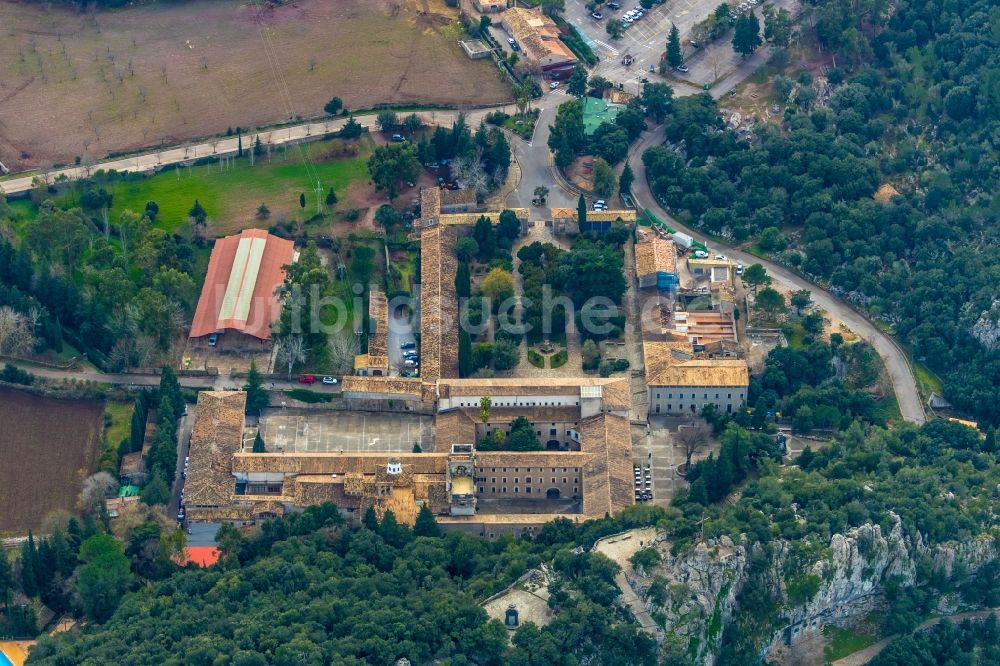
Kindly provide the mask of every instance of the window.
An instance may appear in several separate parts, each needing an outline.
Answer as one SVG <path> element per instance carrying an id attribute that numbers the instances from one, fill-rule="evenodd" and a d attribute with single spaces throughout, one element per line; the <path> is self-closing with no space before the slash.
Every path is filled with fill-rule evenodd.
<path id="1" fill-rule="evenodd" d="M 507 482 L 507 478 L 505 477 L 503 477 L 502 480 L 503 483 L 506 483 Z"/>
<path id="2" fill-rule="evenodd" d="M 727 398 L 730 399 L 731 399 L 732 395 L 730 392 L 728 395 L 727 393 Z"/>
<path id="3" fill-rule="evenodd" d="M 672 399 L 672 393 L 668 393 L 667 397 L 670 399 Z"/>
<path id="4" fill-rule="evenodd" d="M 704 399 L 708 400 L 708 395 L 706 392 L 704 395 Z"/>
<path id="5" fill-rule="evenodd" d="M 562 480 L 562 481 L 564 484 L 567 483 L 567 478 L 564 477 Z"/>
<path id="6" fill-rule="evenodd" d="M 518 487 L 515 487 L 514 489 L 514 493 L 517 494 L 518 494 L 519 490 Z"/>
<path id="7" fill-rule="evenodd" d="M 526 487 L 526 494 L 531 494 L 531 489 L 530 487 Z"/>
<path id="8" fill-rule="evenodd" d="M 556 436 L 557 434 L 557 429 L 555 428 L 551 428 L 550 431 L 550 436 Z"/>
<path id="9" fill-rule="evenodd" d="M 502 491 L 505 495 L 507 493 L 507 489 L 505 485 L 502 489 Z"/>
<path id="10" fill-rule="evenodd" d="M 479 493 L 483 493 L 484 492 L 484 488 L 483 487 L 479 487 L 478 490 Z"/>
<path id="11" fill-rule="evenodd" d="M 554 476 L 552 479 L 551 477 L 551 482 L 554 483 L 556 483 L 556 479 Z"/>
<path id="12" fill-rule="evenodd" d="M 715 399 L 719 399 L 720 398 L 720 394 L 717 393 L 715 397 L 717 398 Z"/>

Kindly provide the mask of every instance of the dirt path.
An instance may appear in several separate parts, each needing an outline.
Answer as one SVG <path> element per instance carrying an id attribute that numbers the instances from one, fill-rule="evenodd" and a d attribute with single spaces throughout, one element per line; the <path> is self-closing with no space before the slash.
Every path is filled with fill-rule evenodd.
<path id="1" fill-rule="evenodd" d="M 864 649 L 832 662 L 832 666 L 863 666 L 876 656 L 895 639 L 901 635 L 894 635 Z M 990 610 L 985 610 L 962 613 L 931 619 L 924 622 L 917 627 L 916 631 L 924 630 L 933 626 L 946 619 L 954 623 L 958 623 L 966 619 L 983 618 L 992 613 L 1000 617 L 1000 607 Z"/>

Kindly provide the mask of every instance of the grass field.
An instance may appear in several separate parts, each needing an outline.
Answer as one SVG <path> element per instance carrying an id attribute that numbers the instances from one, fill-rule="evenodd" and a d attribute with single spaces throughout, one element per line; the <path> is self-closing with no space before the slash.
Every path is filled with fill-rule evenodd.
<path id="1" fill-rule="evenodd" d="M 217 235 L 224 235 L 251 226 L 265 226 L 283 218 L 295 219 L 315 213 L 315 178 L 322 184 L 324 197 L 328 188 L 333 187 L 338 196 L 338 209 L 363 205 L 364 201 L 350 201 L 347 188 L 354 181 L 366 181 L 368 177 L 366 163 L 373 145 L 370 139 L 364 138 L 354 144 L 358 148 L 356 156 L 321 162 L 335 145 L 345 143 L 339 140 L 324 141 L 274 150 L 269 161 L 265 156 L 256 159 L 251 168 L 249 158 L 235 160 L 231 168 L 221 169 L 218 164 L 183 167 L 137 181 L 119 184 L 114 191 L 112 216 L 116 218 L 126 208 L 140 213 L 148 200 L 156 201 L 160 208 L 157 225 L 172 231 L 187 221 L 188 212 L 196 199 L 207 209 L 211 228 Z M 272 211 L 269 220 L 257 220 L 256 210 L 262 202 Z M 299 193 L 306 194 L 307 206 L 303 211 L 299 204 Z"/>
<path id="2" fill-rule="evenodd" d="M 490 60 L 469 61 L 456 42 L 463 36 L 456 12 L 440 0 L 305 0 L 279 5 L 221 0 L 209 2 L 149 2 L 119 10 L 77 12 L 68 4 L 0 1 L 0 161 L 15 170 L 55 163 L 72 163 L 75 157 L 98 159 L 112 152 L 176 143 L 225 131 L 227 127 L 257 127 L 322 114 L 325 102 L 338 95 L 349 110 L 382 104 L 489 104 L 510 101 L 510 90 Z"/>
<path id="3" fill-rule="evenodd" d="M 367 135 L 356 141 L 346 142 L 340 139 L 324 140 L 296 146 L 275 148 L 270 156 L 257 157 L 251 167 L 249 157 L 233 160 L 223 169 L 218 163 L 171 169 L 149 176 L 133 175 L 126 181 L 117 181 L 105 186 L 114 195 L 110 219 L 116 219 L 126 209 L 141 213 L 148 201 L 154 201 L 160 206 L 155 225 L 168 231 L 177 231 L 187 223 L 188 213 L 196 199 L 208 210 L 210 231 L 215 235 L 226 235 L 250 227 L 266 227 L 279 221 L 307 218 L 315 213 L 315 181 L 320 180 L 324 197 L 331 186 L 339 196 L 334 211 L 368 207 L 375 196 L 374 190 L 369 184 L 366 163 L 374 144 Z M 9 202 L 10 206 L 25 219 L 33 217 L 38 210 L 29 199 L 19 198 Z M 62 206 L 77 206 L 76 193 L 71 192 L 57 199 Z M 266 220 L 257 219 L 256 212 L 261 203 L 268 205 L 272 215 Z M 303 210 L 299 204 L 299 193 L 307 196 L 307 206 Z"/>
<path id="4" fill-rule="evenodd" d="M 22 532 L 39 527 L 50 512 L 58 510 L 72 510 L 85 478 L 95 469 L 101 448 L 101 438 L 104 408 L 99 401 L 59 400 L 37 397 L 30 394 L 9 389 L 0 389 L 0 431 L 4 432 L 0 444 L 0 488 L 2 492 L 2 509 L 0 513 L 0 532 Z"/>
<path id="5" fill-rule="evenodd" d="M 845 629 L 830 625 L 826 625 L 823 629 L 824 636 L 830 641 L 824 651 L 824 659 L 828 662 L 840 659 L 870 646 L 878 640 L 876 636 L 867 632 L 867 626 L 857 629 Z"/>

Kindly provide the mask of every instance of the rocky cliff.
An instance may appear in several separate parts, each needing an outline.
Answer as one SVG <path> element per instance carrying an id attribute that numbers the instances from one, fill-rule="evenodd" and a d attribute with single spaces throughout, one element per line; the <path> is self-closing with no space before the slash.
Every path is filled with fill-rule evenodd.
<path id="1" fill-rule="evenodd" d="M 763 577 L 781 603 L 769 638 L 761 635 L 764 654 L 781 650 L 784 645 L 793 643 L 804 633 L 854 615 L 866 613 L 880 603 L 883 583 L 896 576 L 905 584 L 913 584 L 919 563 L 932 563 L 933 570 L 950 576 L 959 563 L 971 572 L 999 556 L 997 543 L 989 536 L 941 545 L 927 546 L 921 538 L 911 539 L 904 534 L 899 518 L 894 516 L 895 522 L 886 535 L 879 525 L 866 524 L 842 534 L 834 534 L 827 547 L 811 549 L 804 563 L 802 545 L 781 540 L 773 542 Z M 724 626 L 733 618 L 738 596 L 750 576 L 750 561 L 762 554 L 761 545 L 748 546 L 725 537 L 704 542 L 675 556 L 670 553 L 668 541 L 656 543 L 662 561 L 650 571 L 636 573 L 630 580 L 654 618 L 664 630 L 665 648 L 689 654 L 696 663 L 714 664 Z M 942 599 L 943 612 L 957 609 L 957 599 Z"/>

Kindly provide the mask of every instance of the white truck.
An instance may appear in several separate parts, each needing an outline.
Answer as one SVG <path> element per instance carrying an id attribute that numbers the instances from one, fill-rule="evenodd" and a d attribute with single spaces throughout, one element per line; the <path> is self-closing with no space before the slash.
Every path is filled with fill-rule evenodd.
<path id="1" fill-rule="evenodd" d="M 674 232 L 672 236 L 674 243 L 685 250 L 690 249 L 694 242 L 694 239 L 690 235 L 679 232 Z"/>

